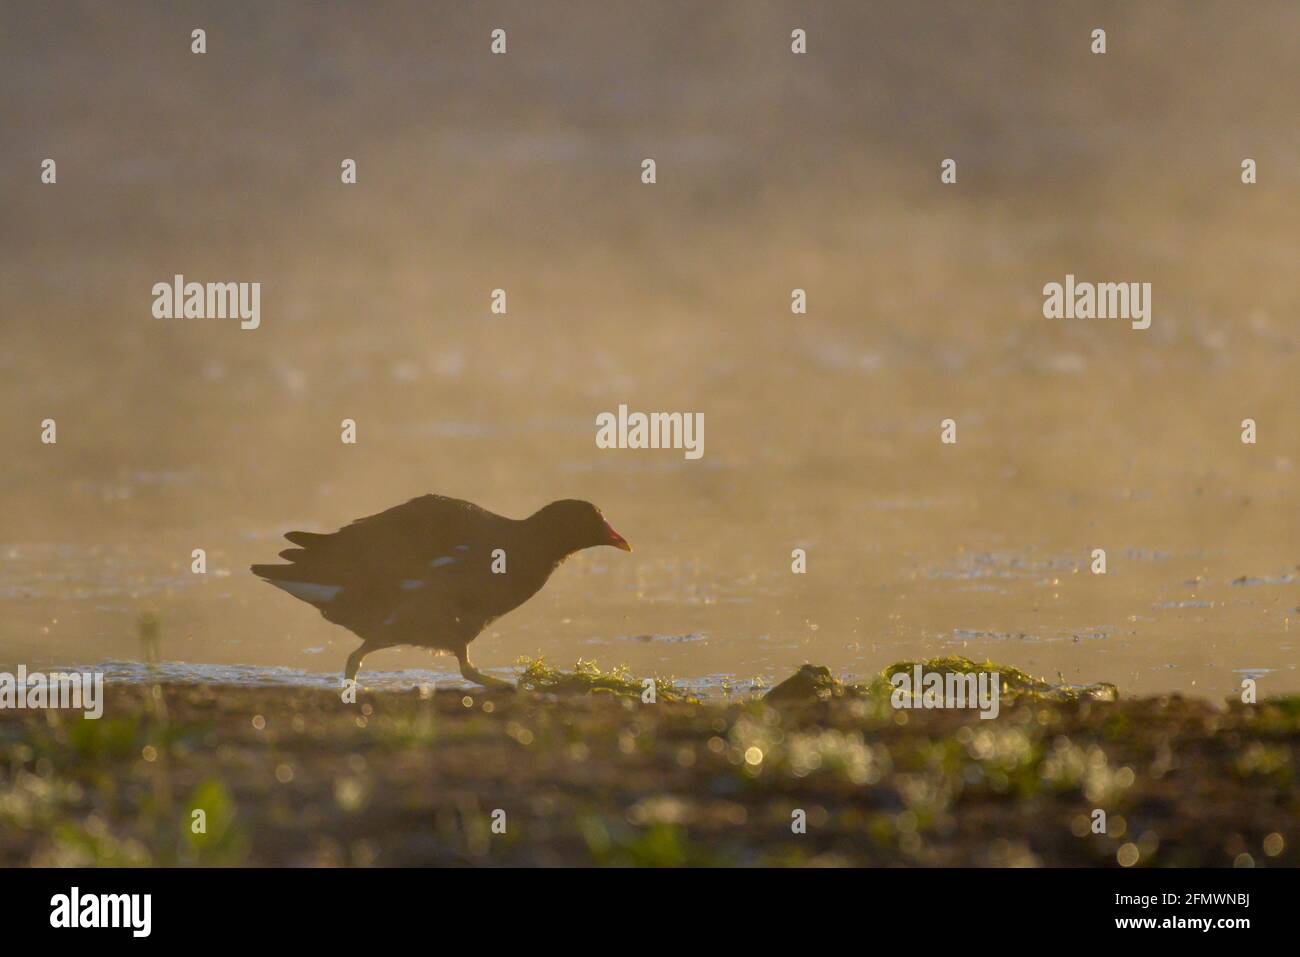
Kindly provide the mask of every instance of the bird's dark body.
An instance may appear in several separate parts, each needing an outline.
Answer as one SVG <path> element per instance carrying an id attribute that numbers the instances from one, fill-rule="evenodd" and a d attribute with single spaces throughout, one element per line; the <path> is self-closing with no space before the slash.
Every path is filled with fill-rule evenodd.
<path id="1" fill-rule="evenodd" d="M 437 495 L 425 495 L 327 534 L 291 532 L 284 536 L 297 547 L 279 553 L 290 565 L 252 565 L 252 571 L 274 585 L 315 606 L 325 618 L 354 632 L 364 643 L 349 660 L 347 677 L 354 677 L 362 657 L 372 651 L 401 644 L 455 653 L 467 678 L 484 679 L 468 662 L 466 648 L 487 624 L 532 598 L 569 554 L 586 547 L 607 543 L 631 550 L 589 503 L 568 500 L 553 503 L 526 519 L 516 520 L 497 515 L 469 502 Z"/>

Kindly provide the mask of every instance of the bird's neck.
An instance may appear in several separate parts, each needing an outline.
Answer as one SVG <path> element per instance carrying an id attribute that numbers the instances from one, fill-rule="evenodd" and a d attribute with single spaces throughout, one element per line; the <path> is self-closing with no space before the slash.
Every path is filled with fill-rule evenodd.
<path id="1" fill-rule="evenodd" d="M 527 533 L 522 539 L 529 544 L 530 558 L 552 570 L 584 546 L 571 545 L 567 528 L 556 524 L 546 512 L 540 511 L 522 522 L 527 528 Z"/>

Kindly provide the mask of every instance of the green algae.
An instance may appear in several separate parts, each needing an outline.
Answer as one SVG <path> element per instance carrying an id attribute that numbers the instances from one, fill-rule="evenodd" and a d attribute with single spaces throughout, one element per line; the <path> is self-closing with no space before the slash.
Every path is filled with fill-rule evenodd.
<path id="1" fill-rule="evenodd" d="M 1009 701 L 1018 699 L 1041 702 L 1096 701 L 1116 701 L 1119 694 L 1114 685 L 1104 682 L 1087 685 L 1053 684 L 1013 666 L 996 664 L 988 660 L 981 663 L 961 656 L 943 656 L 927 659 L 899 661 L 885 668 L 867 684 L 850 684 L 835 678 L 825 666 L 805 664 L 793 675 L 769 691 L 764 700 L 773 704 L 821 701 L 843 698 L 889 700 L 895 690 L 890 677 L 901 672 L 911 676 L 919 665 L 924 674 L 997 674 L 999 681 L 999 693 L 1002 700 Z"/>
<path id="2" fill-rule="evenodd" d="M 578 658 L 572 671 L 567 672 L 548 665 L 543 658 L 532 659 L 524 655 L 515 662 L 523 667 L 518 679 L 518 690 L 546 693 L 565 696 L 574 695 L 602 694 L 643 699 L 648 690 L 647 681 L 653 681 L 654 701 L 675 702 L 698 700 L 675 686 L 671 679 L 658 676 L 647 678 L 634 676 L 626 666 L 618 666 L 602 671 L 594 661 Z"/>
<path id="3" fill-rule="evenodd" d="M 961 656 L 943 656 L 929 659 L 899 661 L 882 670 L 868 688 L 872 694 L 891 694 L 894 689 L 890 682 L 890 677 L 902 671 L 912 675 L 918 665 L 924 673 L 955 674 L 996 674 L 999 679 L 1001 697 L 1005 700 L 1025 699 L 1030 701 L 1057 702 L 1089 700 L 1098 701 L 1115 701 L 1119 694 L 1113 684 L 1103 682 L 1087 685 L 1073 685 L 1063 682 L 1054 684 L 1030 674 L 1014 666 L 994 663 L 988 659 L 981 663 Z"/>

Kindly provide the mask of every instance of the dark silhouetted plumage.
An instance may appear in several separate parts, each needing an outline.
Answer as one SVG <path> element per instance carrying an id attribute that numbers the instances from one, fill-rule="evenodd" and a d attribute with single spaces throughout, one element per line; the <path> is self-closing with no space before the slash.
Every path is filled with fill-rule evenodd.
<path id="1" fill-rule="evenodd" d="M 469 661 L 466 648 L 488 623 L 524 603 L 544 585 L 554 570 L 573 552 L 604 544 L 631 551 L 630 545 L 612 529 L 595 506 L 579 500 L 556 500 L 522 521 L 498 516 L 469 502 L 436 495 L 425 495 L 327 534 L 291 532 L 284 536 L 297 547 L 279 553 L 290 565 L 252 565 L 253 573 L 317 608 L 325 618 L 354 632 L 364 642 L 348 659 L 344 680 L 354 679 L 367 653 L 396 645 L 412 645 L 456 654 L 463 677 L 483 685 L 511 687 L 508 683 L 479 672 Z"/>

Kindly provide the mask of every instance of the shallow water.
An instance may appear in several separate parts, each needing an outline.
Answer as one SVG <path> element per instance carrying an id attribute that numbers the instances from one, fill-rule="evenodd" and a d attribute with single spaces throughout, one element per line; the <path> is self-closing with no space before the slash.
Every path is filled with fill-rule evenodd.
<path id="1" fill-rule="evenodd" d="M 132 661 L 106 661 L 93 664 L 72 666 L 73 671 L 95 671 L 103 674 L 106 683 L 151 684 L 159 682 L 251 687 L 293 687 L 337 690 L 341 688 L 341 677 L 337 671 L 317 672 L 285 667 L 240 665 L 218 665 L 173 661 L 164 661 L 153 665 Z M 478 686 L 465 680 L 454 668 L 449 671 L 414 669 L 379 671 L 364 669 L 358 674 L 358 683 L 363 689 L 378 691 L 416 691 L 427 694 L 443 691 L 476 690 Z M 734 675 L 718 674 L 675 680 L 675 686 L 694 695 L 712 698 L 731 695 L 746 695 L 764 690 L 750 681 L 737 679 Z M 485 669 L 500 677 L 513 680 L 519 676 L 516 668 Z"/>
<path id="2" fill-rule="evenodd" d="M 1099 61 L 1074 53 L 1088 25 L 1028 1 L 988 11 L 957 3 L 874 10 L 855 3 L 817 5 L 818 55 L 788 63 L 786 14 L 736 3 L 645 14 L 654 28 L 629 32 L 618 4 L 583 7 L 584 30 L 525 3 L 512 11 L 527 42 L 492 74 L 458 32 L 481 29 L 466 10 L 402 6 L 402 16 L 353 23 L 349 11 L 210 9 L 211 31 L 258 40 L 205 74 L 178 67 L 160 87 L 153 37 L 189 34 L 185 14 L 166 14 L 145 34 L 111 14 L 83 10 L 75 37 L 19 11 L 7 33 L 17 55 L 0 59 L 10 157 L 0 159 L 2 334 L 0 357 L 0 667 L 139 659 L 138 615 L 159 614 L 163 656 L 197 680 L 286 674 L 328 683 L 356 642 L 309 607 L 253 579 L 248 564 L 273 560 L 288 529 L 328 530 L 431 490 L 518 517 L 562 496 L 594 500 L 637 551 L 593 550 L 569 561 L 537 598 L 491 626 L 470 649 L 480 667 L 506 670 L 523 654 L 568 667 L 578 656 L 703 684 L 781 679 L 807 660 L 860 679 L 899 659 L 958 653 L 1077 683 L 1111 681 L 1125 694 L 1173 691 L 1218 698 L 1258 674 L 1263 694 L 1300 691 L 1293 620 L 1300 616 L 1300 423 L 1296 410 L 1300 174 L 1293 164 L 1296 8 L 1277 5 L 1249 22 L 1224 6 L 1145 5 L 1111 13 L 1124 52 Z M 262 328 L 151 318 L 149 288 L 173 273 L 264 282 Z M 1041 318 L 1041 287 L 1066 275 L 1153 283 L 1153 327 Z M 706 414 L 706 452 L 597 450 L 593 420 L 616 406 Z M 408 648 L 367 658 L 375 681 L 447 675 L 451 660 Z M 17 167 L 50 143 L 66 150 L 69 172 L 51 189 Z M 365 150 L 356 189 L 337 184 L 338 156 Z M 651 193 L 629 171 L 652 152 L 664 173 Z M 960 156 L 960 187 L 940 191 L 936 158 Z M 1235 171 L 1249 149 L 1268 173 L 1247 189 Z M 791 288 L 809 289 L 809 315 L 789 314 Z M 509 314 L 490 315 L 487 295 L 508 287 Z M 58 445 L 38 443 L 43 418 L 58 419 Z M 358 421 L 358 445 L 339 443 L 342 418 Z M 208 574 L 190 574 L 190 552 L 207 549 Z M 953 417 L 958 444 L 940 445 L 939 422 Z M 1258 444 L 1241 444 L 1240 421 L 1259 422 Z M 794 547 L 808 550 L 808 574 L 790 573 Z M 1107 549 L 1107 574 L 1088 570 L 1096 547 Z"/>
<path id="3" fill-rule="evenodd" d="M 771 686 L 807 660 L 828 664 L 845 677 L 864 678 L 897 659 L 952 653 L 1013 664 L 1057 681 L 1113 681 L 1126 693 L 1174 690 L 1217 697 L 1230 693 L 1243 676 L 1256 676 L 1269 691 L 1296 690 L 1296 657 L 1286 583 L 1206 575 L 1206 557 L 1145 554 L 1113 557 L 1107 576 L 1124 581 L 1118 600 L 1087 568 L 1087 561 L 988 553 L 946 564 L 920 563 L 873 587 L 866 574 L 840 566 L 833 574 L 861 582 L 861 606 L 829 587 L 794 588 L 779 568 L 735 578 L 719 574 L 726 561 L 680 564 L 652 557 L 672 544 L 642 545 L 636 553 L 581 556 L 568 562 L 536 599 L 490 627 L 470 648 L 478 663 L 505 675 L 518 655 L 540 655 L 564 667 L 580 657 L 673 677 L 706 694 L 725 684 L 741 690 L 757 677 Z M 162 644 L 165 676 L 179 680 L 337 686 L 342 663 L 356 642 L 346 632 L 217 558 L 206 577 L 166 567 L 164 558 L 118 550 L 9 546 L 0 549 L 0 583 L 8 613 L 2 625 L 7 664 L 39 667 L 108 660 L 109 680 L 140 680 L 148 670 L 122 661 L 142 656 L 135 623 L 141 609 L 155 610 L 162 619 Z M 363 682 L 378 687 L 414 687 L 424 682 L 460 687 L 453 659 L 411 649 L 379 652 L 367 659 Z M 634 625 L 675 627 L 673 632 L 642 631 Z"/>

